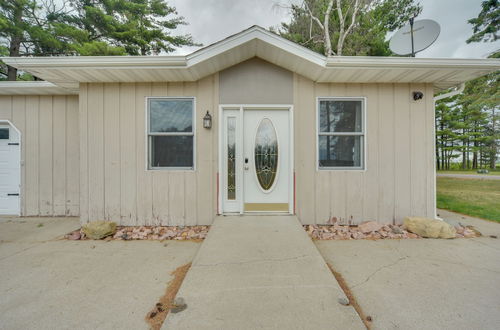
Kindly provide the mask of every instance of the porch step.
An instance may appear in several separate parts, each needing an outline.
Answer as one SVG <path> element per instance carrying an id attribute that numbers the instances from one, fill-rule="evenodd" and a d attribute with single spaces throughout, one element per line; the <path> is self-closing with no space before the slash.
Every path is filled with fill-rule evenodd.
<path id="1" fill-rule="evenodd" d="M 203 243 L 177 295 L 184 298 L 188 308 L 177 314 L 169 313 L 162 329 L 254 329 L 258 328 L 289 329 L 365 329 L 364 325 L 352 307 L 339 304 L 338 299 L 345 296 L 323 259 L 295 216 L 246 216 L 237 216 L 217 217 L 206 239 Z"/>

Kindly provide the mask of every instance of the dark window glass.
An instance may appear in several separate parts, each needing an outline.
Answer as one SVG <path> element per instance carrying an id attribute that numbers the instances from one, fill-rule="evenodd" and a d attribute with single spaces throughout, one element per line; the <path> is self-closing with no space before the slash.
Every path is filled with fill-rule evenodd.
<path id="1" fill-rule="evenodd" d="M 193 136 L 151 136 L 151 167 L 193 167 Z"/>
<path id="2" fill-rule="evenodd" d="M 193 132 L 193 99 L 150 99 L 149 102 L 150 128 L 150 133 L 181 132 Z"/>
<path id="3" fill-rule="evenodd" d="M 320 103 L 319 120 L 320 132 L 362 132 L 362 113 L 361 108 L 362 102 L 358 100 L 347 101 L 341 100 L 321 100 Z"/>
<path id="4" fill-rule="evenodd" d="M 7 139 L 8 141 L 9 137 L 9 128 L 0 128 L 0 139 Z"/>
<path id="5" fill-rule="evenodd" d="M 363 147 L 362 144 L 363 143 L 362 136 L 331 136 L 323 135 L 319 137 L 319 167 L 361 167 L 361 160 Z"/>

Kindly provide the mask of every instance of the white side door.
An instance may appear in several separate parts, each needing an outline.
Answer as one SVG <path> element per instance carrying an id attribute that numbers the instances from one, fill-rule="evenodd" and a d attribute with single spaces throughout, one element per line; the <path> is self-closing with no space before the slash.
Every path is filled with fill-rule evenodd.
<path id="1" fill-rule="evenodd" d="M 20 215 L 20 137 L 18 131 L 8 124 L 0 124 L 0 215 Z"/>
<path id="2" fill-rule="evenodd" d="M 244 201 L 243 206 L 244 212 L 290 212 L 290 206 L 293 187 L 290 180 L 291 172 L 291 159 L 290 114 L 288 109 L 278 110 L 272 109 L 268 110 L 262 109 L 244 109 L 243 132 L 243 197 Z"/>

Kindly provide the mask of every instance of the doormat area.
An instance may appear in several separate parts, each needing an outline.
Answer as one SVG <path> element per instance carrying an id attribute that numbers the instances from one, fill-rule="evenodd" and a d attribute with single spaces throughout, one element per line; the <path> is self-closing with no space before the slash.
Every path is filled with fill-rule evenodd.
<path id="1" fill-rule="evenodd" d="M 167 240 L 203 240 L 207 236 L 210 226 L 132 226 L 118 226 L 115 233 L 102 239 L 105 240 L 160 240 L 158 241 Z M 92 240 L 84 235 L 85 234 L 79 229 L 65 235 L 65 238 L 71 240 Z"/>
<path id="2" fill-rule="evenodd" d="M 337 224 L 329 225 L 303 225 L 304 229 L 311 238 L 315 240 L 341 240 L 364 239 L 370 239 L 374 240 L 379 239 L 418 239 L 423 237 L 408 231 L 403 228 L 403 225 L 393 224 L 383 224 L 373 221 L 369 221 L 358 225 L 341 225 Z M 457 226 L 455 228 L 457 232 L 455 238 L 472 238 L 482 236 L 473 226 Z"/>

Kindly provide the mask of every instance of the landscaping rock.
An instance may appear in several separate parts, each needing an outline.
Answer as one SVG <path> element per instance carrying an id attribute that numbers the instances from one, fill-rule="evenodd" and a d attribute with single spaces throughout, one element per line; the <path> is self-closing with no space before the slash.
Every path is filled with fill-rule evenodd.
<path id="1" fill-rule="evenodd" d="M 116 230 L 116 222 L 100 221 L 94 221 L 86 224 L 82 226 L 82 232 L 88 237 L 92 239 L 101 239 L 114 234 Z"/>
<path id="2" fill-rule="evenodd" d="M 375 221 L 367 221 L 363 222 L 358 225 L 358 229 L 364 234 L 377 231 L 384 227 L 384 226 L 385 225 Z"/>
<path id="3" fill-rule="evenodd" d="M 177 297 L 179 298 L 175 298 L 171 308 L 170 311 L 173 313 L 177 313 L 182 311 L 186 309 L 187 307 L 187 305 L 182 297 Z"/>
<path id="4" fill-rule="evenodd" d="M 402 229 L 398 226 L 393 226 L 392 229 L 391 228 L 393 234 L 402 234 L 404 233 Z"/>
<path id="5" fill-rule="evenodd" d="M 338 299 L 338 301 L 341 305 L 348 306 L 350 303 L 348 299 L 344 297 L 342 297 Z"/>
<path id="6" fill-rule="evenodd" d="M 404 220 L 404 228 L 408 231 L 423 237 L 432 238 L 442 238 L 447 239 L 456 237 L 456 231 L 454 227 L 443 221 L 420 217 L 406 217 Z"/>
<path id="7" fill-rule="evenodd" d="M 81 239 L 81 235 L 80 231 L 76 230 L 78 231 L 75 231 L 67 235 L 66 236 L 67 239 L 72 240 L 79 240 Z"/>
<path id="8" fill-rule="evenodd" d="M 469 225 L 465 227 L 467 228 L 467 229 L 473 232 L 474 232 L 475 236 L 475 237 L 479 237 L 482 236 L 482 233 L 477 230 L 474 226 L 470 225 Z"/>

